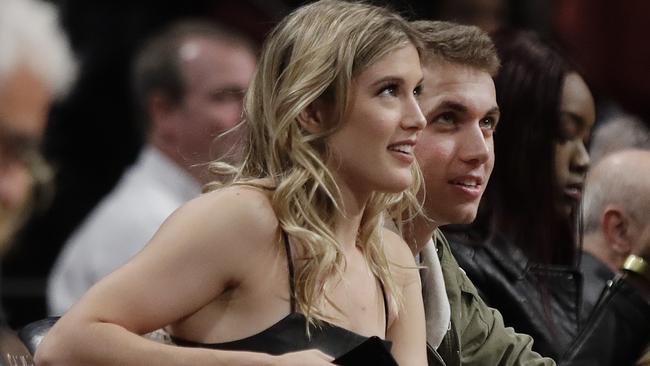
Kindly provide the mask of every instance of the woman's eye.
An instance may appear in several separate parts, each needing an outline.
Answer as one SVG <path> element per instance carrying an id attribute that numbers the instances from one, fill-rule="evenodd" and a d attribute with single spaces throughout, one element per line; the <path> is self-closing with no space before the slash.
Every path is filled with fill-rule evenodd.
<path id="1" fill-rule="evenodd" d="M 394 96 L 396 96 L 398 91 L 398 89 L 397 85 L 393 84 L 392 84 L 384 86 L 380 90 L 379 95 Z"/>
<path id="2" fill-rule="evenodd" d="M 581 138 L 581 130 L 580 126 L 572 116 L 566 113 L 562 113 L 560 117 L 560 121 L 558 130 L 560 139 L 565 141 L 572 140 L 577 138 Z"/>

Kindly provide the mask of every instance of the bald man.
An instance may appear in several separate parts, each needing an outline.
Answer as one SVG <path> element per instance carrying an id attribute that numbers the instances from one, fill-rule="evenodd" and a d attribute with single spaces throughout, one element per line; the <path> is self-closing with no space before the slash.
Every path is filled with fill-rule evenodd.
<path id="1" fill-rule="evenodd" d="M 608 155 L 592 168 L 587 178 L 584 199 L 584 230 L 582 268 L 584 275 L 583 312 L 584 316 L 588 316 L 599 297 L 605 282 L 613 278 L 629 254 L 641 255 L 650 251 L 650 150 L 636 150 L 621 151 Z"/>

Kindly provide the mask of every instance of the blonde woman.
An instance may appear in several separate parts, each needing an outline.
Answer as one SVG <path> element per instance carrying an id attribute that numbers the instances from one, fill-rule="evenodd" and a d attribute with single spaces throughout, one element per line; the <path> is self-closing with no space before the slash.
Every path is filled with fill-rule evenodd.
<path id="1" fill-rule="evenodd" d="M 400 365 L 426 365 L 424 319 L 419 276 L 410 250 L 398 236 L 382 228 L 383 211 L 407 203 L 419 185 L 412 150 L 425 121 L 416 100 L 422 78 L 417 40 L 408 23 L 388 10 L 364 4 L 325 0 L 298 9 L 277 25 L 264 46 L 259 66 L 245 101 L 245 122 L 250 132 L 246 157 L 233 182 L 195 199 L 170 216 L 142 252 L 91 289 L 52 329 L 37 352 L 37 365 L 325 365 L 374 335 L 391 343 L 391 354 Z M 156 343 L 138 336 L 164 326 L 178 345 L 196 347 L 179 347 Z"/>

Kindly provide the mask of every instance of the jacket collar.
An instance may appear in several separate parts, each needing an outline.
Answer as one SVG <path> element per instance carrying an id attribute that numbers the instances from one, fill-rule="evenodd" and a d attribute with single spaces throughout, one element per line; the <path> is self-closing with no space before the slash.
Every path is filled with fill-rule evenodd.
<path id="1" fill-rule="evenodd" d="M 514 278 L 523 278 L 530 265 L 530 261 L 521 249 L 515 245 L 503 235 L 499 233 L 495 233 L 484 243 L 485 251 L 492 257 L 495 262 L 505 273 Z"/>

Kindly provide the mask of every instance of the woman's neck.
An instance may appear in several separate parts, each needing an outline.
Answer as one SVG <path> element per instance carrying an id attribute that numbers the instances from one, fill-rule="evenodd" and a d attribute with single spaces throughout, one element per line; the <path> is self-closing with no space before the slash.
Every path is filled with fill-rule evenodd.
<path id="1" fill-rule="evenodd" d="M 340 186 L 341 201 L 340 210 L 336 212 L 336 216 L 334 222 L 334 226 L 336 238 L 343 246 L 344 250 L 351 250 L 356 247 L 361 223 L 366 207 L 367 201 L 354 194 L 351 190 L 344 186 Z"/>
<path id="2" fill-rule="evenodd" d="M 364 189 L 360 189 L 349 182 L 333 173 L 339 189 L 340 197 L 340 211 L 336 211 L 336 216 L 334 222 L 334 227 L 336 239 L 343 245 L 344 250 L 350 250 L 356 248 L 361 224 L 367 204 L 370 199 L 372 192 Z"/>

